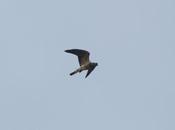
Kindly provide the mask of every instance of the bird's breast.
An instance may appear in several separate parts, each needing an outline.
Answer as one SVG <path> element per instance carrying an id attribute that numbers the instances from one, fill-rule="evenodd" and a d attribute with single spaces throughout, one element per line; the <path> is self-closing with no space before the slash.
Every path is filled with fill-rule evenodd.
<path id="1" fill-rule="evenodd" d="M 81 65 L 81 69 L 84 70 L 88 70 L 89 66 L 89 64 L 83 64 L 85 65 Z"/>

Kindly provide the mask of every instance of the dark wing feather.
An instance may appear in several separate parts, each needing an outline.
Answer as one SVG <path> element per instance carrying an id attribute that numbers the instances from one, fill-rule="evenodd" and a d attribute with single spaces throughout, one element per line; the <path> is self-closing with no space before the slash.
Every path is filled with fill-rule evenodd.
<path id="1" fill-rule="evenodd" d="M 85 78 L 93 71 L 96 66 L 91 66 L 88 70 L 87 74 L 86 74 Z"/>
<path id="2" fill-rule="evenodd" d="M 72 49 L 68 50 L 65 50 L 65 52 L 73 54 L 77 56 L 78 56 L 78 58 L 80 66 L 88 62 L 89 62 L 89 57 L 90 53 L 88 51 L 79 49 Z"/>

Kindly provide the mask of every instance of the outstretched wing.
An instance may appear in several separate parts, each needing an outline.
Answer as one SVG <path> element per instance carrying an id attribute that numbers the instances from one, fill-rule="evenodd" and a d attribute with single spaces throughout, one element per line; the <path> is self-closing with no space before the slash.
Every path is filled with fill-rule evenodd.
<path id="1" fill-rule="evenodd" d="M 96 66 L 91 66 L 88 70 L 87 74 L 86 74 L 85 78 L 93 71 Z"/>
<path id="2" fill-rule="evenodd" d="M 68 50 L 65 50 L 65 52 L 74 54 L 74 55 L 78 56 L 78 58 L 80 66 L 84 64 L 89 63 L 89 57 L 90 53 L 88 51 L 79 49 L 72 49 Z"/>

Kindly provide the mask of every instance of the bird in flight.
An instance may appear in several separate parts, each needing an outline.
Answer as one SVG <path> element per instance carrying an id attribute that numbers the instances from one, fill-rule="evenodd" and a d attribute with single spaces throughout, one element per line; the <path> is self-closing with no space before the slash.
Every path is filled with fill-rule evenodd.
<path id="1" fill-rule="evenodd" d="M 78 58 L 78 59 L 80 67 L 76 70 L 69 74 L 71 75 L 71 76 L 79 72 L 79 73 L 85 70 L 88 70 L 86 75 L 85 78 L 91 73 L 98 64 L 98 63 L 91 62 L 89 59 L 89 57 L 90 53 L 88 51 L 79 49 L 71 49 L 69 50 L 65 50 L 65 52 L 73 54 L 79 57 Z"/>

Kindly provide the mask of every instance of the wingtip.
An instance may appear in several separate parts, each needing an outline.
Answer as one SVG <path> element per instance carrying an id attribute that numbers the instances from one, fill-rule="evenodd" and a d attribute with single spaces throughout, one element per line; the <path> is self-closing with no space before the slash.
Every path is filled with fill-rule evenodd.
<path id="1" fill-rule="evenodd" d="M 67 50 L 64 50 L 65 53 Z"/>
<path id="2" fill-rule="evenodd" d="M 64 51 L 70 53 L 70 51 L 73 49 L 67 49 Z"/>

